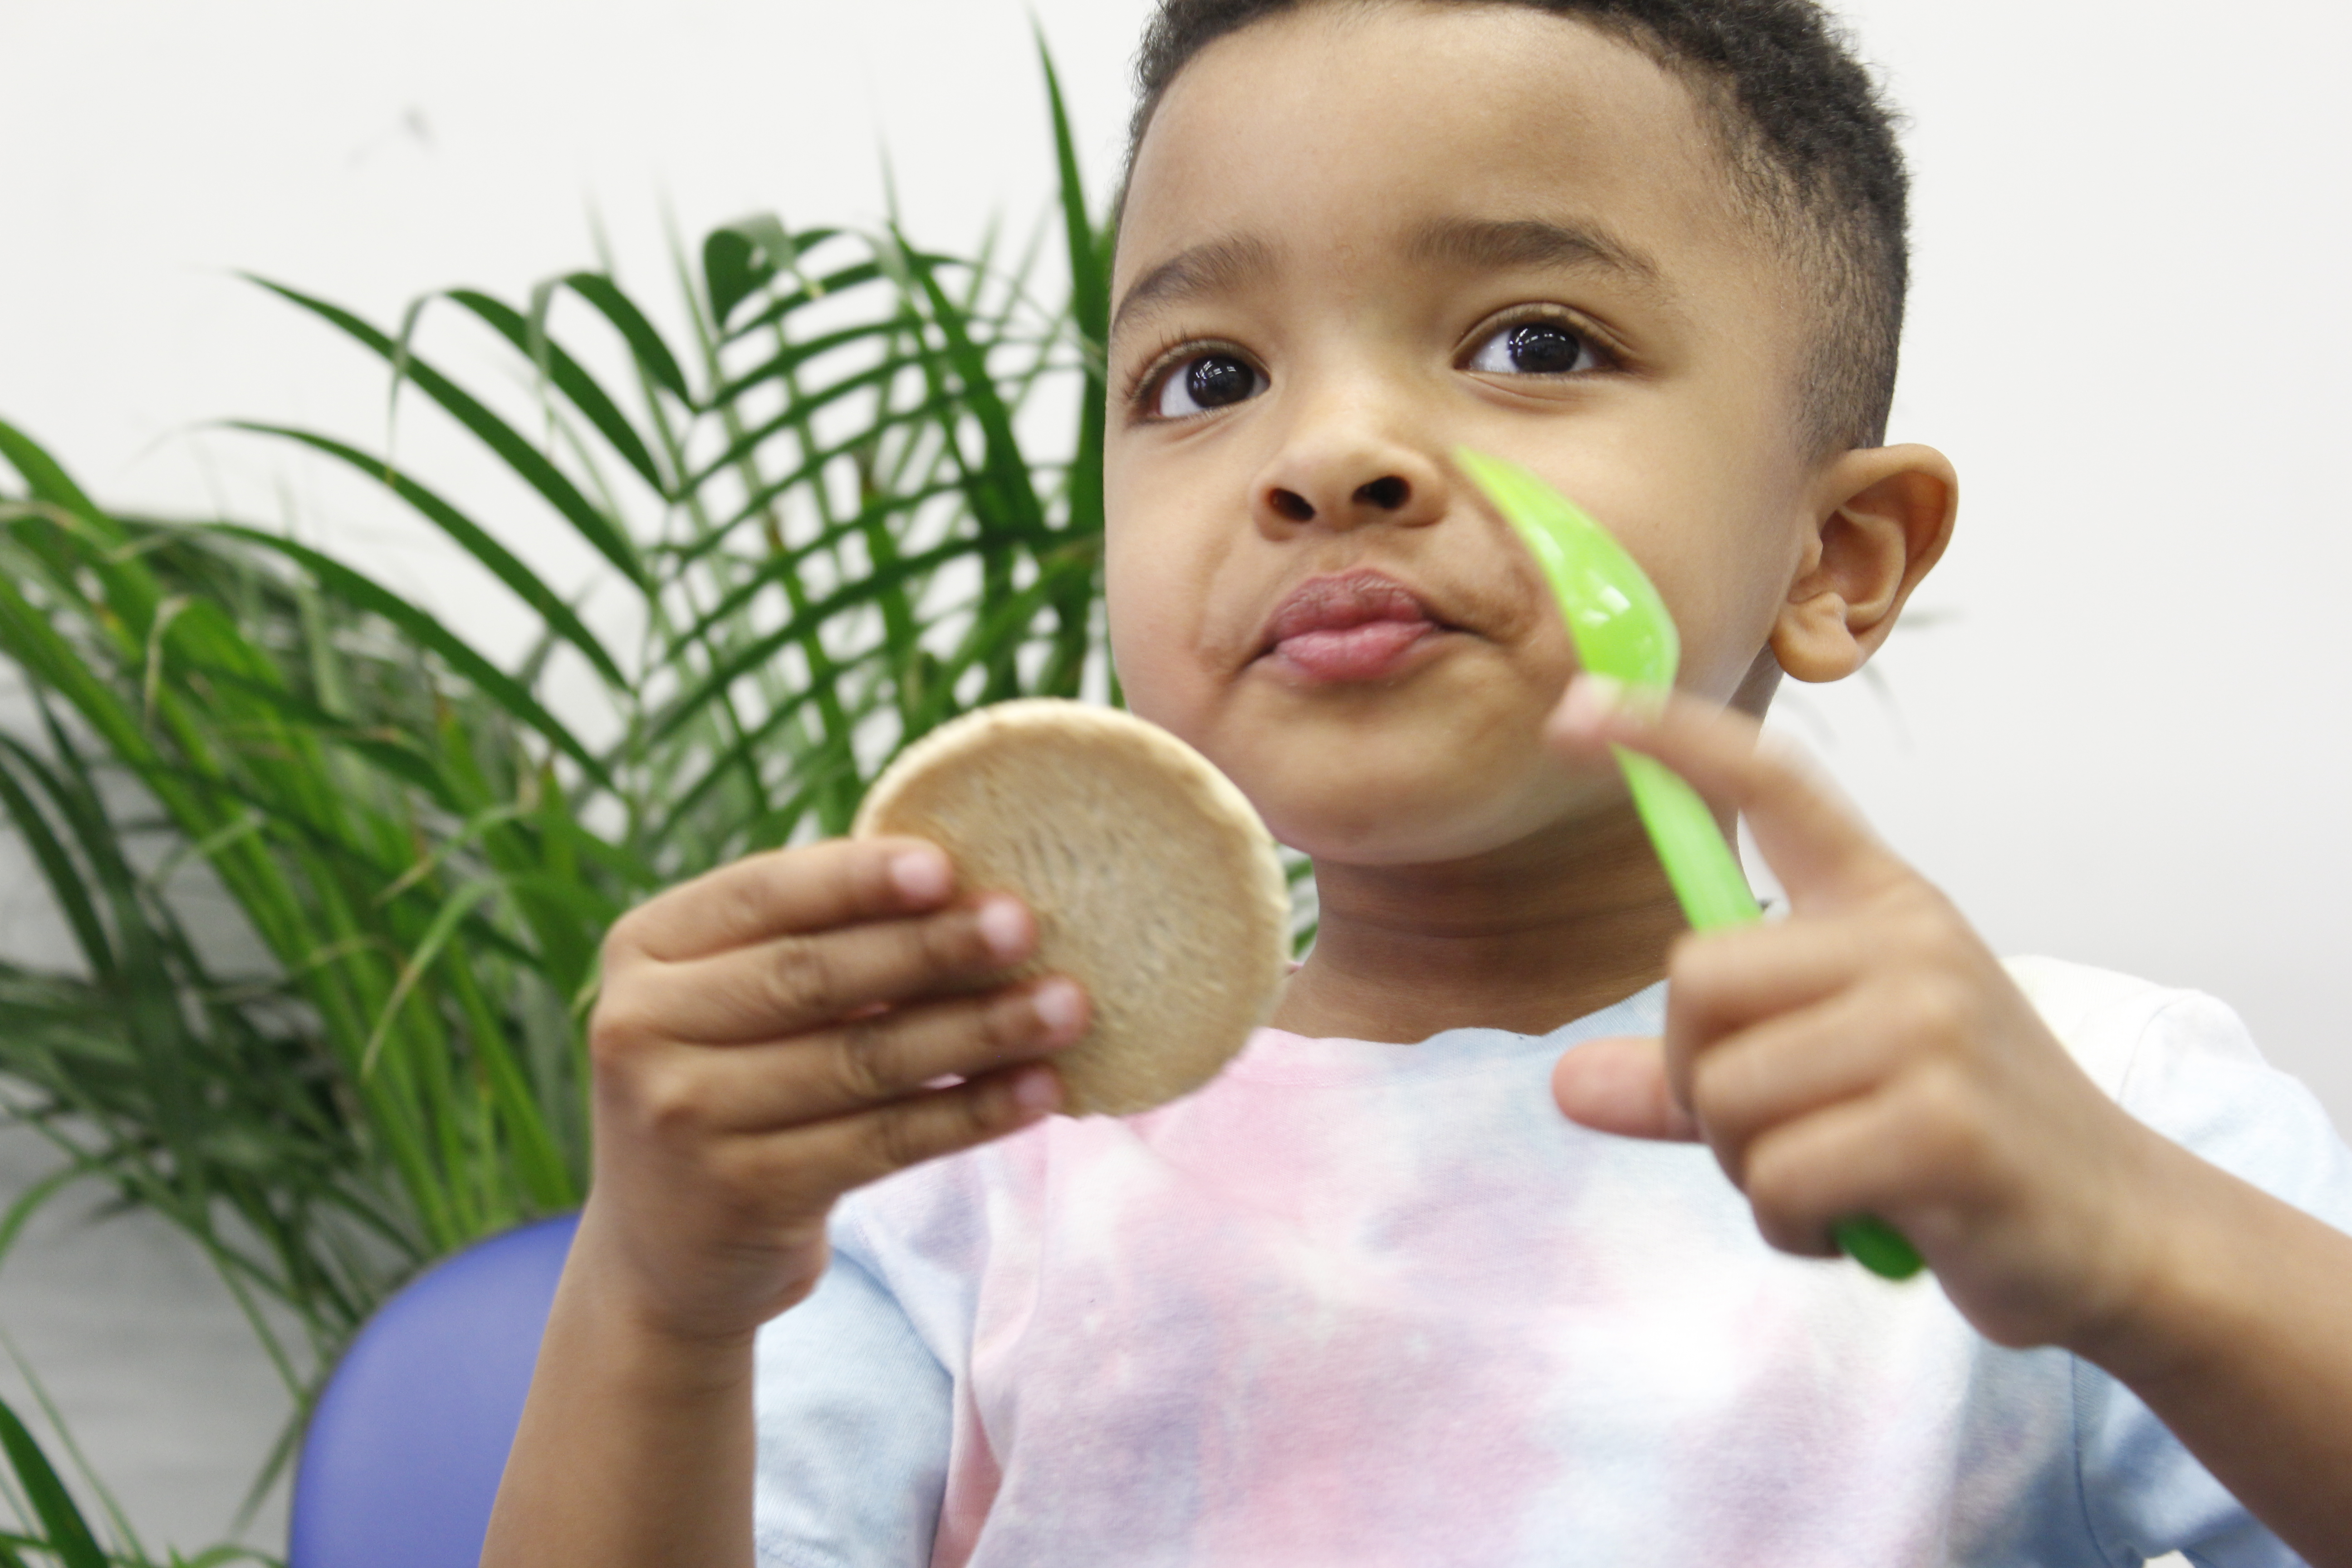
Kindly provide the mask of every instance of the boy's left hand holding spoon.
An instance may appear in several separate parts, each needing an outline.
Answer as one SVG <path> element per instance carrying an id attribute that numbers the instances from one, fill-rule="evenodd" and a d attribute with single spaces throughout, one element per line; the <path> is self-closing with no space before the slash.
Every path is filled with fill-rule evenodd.
<path id="1" fill-rule="evenodd" d="M 1884 1217 L 1918 1247 L 1958 1309 L 1989 1338 L 2007 1345 L 2095 1342 L 2147 1289 L 2154 1241 L 2145 1211 L 2170 1144 L 2121 1110 L 2070 1057 L 1994 955 L 1946 898 L 1880 843 L 1821 782 L 1746 717 L 1677 695 L 1660 709 L 1589 676 L 1573 682 L 1549 729 L 1556 748 L 1580 760 L 1604 757 L 1611 743 L 1657 757 L 1712 801 L 1738 809 L 1789 895 L 1790 920 L 1684 937 L 1673 952 L 1664 1038 L 1591 1041 L 1570 1051 L 1555 1069 L 1554 1095 L 1571 1120 L 1614 1134 L 1704 1141 L 1750 1203 L 1764 1237 L 1793 1254 L 1832 1257 L 1832 1224 L 1864 1212 Z"/>
<path id="2" fill-rule="evenodd" d="M 1553 716 L 1548 735 L 1558 752 L 1591 765 L 1617 745 L 1657 758 L 1712 801 L 1739 812 L 1790 899 L 1789 920 L 1685 936 L 1673 951 L 1664 1037 L 1593 1040 L 1570 1050 L 1554 1069 L 1553 1092 L 1563 1112 L 1580 1124 L 1619 1135 L 1706 1142 L 1748 1200 L 1764 1237 L 1789 1252 L 1830 1258 L 1833 1223 L 1864 1213 L 1889 1221 L 1926 1256 L 1937 1283 L 1978 1331 L 2002 1346 L 2060 1345 L 2107 1371 L 2145 1401 L 2219 1479 L 2315 1563 L 2352 1563 L 2352 1515 L 2338 1506 L 2352 1455 L 2340 1411 L 2352 1405 L 2352 1340 L 2343 1333 L 2342 1302 L 2352 1300 L 2352 1237 L 2194 1155 L 2127 1114 L 2077 1064 L 1950 901 L 1885 847 L 1810 768 L 1746 716 L 1676 694 L 1659 705 L 1580 676 Z"/>

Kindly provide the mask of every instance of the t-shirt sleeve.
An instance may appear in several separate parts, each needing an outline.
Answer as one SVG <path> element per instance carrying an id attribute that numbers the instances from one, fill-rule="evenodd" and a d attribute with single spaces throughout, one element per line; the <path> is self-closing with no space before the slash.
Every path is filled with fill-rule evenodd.
<path id="1" fill-rule="evenodd" d="M 2124 1109 L 2203 1158 L 2340 1229 L 2352 1230 L 2352 1156 L 2321 1105 L 2303 1084 L 2264 1063 L 2235 1013 L 2207 995 L 2174 993 L 2149 1017 L 2120 1089 Z M 2131 1565 L 2177 1550 L 2202 1568 L 2279 1568 L 2302 1562 L 2239 1505 L 2135 1395 L 2104 1373 L 2078 1361 L 2074 1373 L 2078 1454 L 2085 1507 L 2095 1541 L 2110 1563 Z"/>
<path id="2" fill-rule="evenodd" d="M 900 1304 L 855 1247 L 851 1233 L 835 1226 L 833 1264 L 812 1297 L 765 1326 L 757 1342 L 755 1400 L 758 1426 L 755 1517 L 756 1560 L 761 1568 L 921 1568 L 929 1563 L 949 1456 L 952 1394 L 950 1375 L 920 1339 Z"/>

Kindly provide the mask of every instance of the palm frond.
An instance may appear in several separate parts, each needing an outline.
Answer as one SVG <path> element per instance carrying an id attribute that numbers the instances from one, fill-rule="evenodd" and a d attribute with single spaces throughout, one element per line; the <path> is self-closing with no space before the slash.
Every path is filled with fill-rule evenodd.
<path id="1" fill-rule="evenodd" d="M 524 507 L 498 513 L 352 436 L 279 424 L 233 426 L 372 485 L 444 539 L 527 626 L 527 654 L 502 663 L 463 622 L 331 552 L 237 519 L 163 521 L 100 507 L 28 434 L 0 422 L 0 651 L 32 694 L 35 725 L 0 735 L 0 804 L 77 945 L 71 971 L 0 967 L 0 1070 L 14 1115 L 53 1139 L 67 1180 L 93 1180 L 172 1220 L 204 1248 L 250 1312 L 299 1408 L 366 1313 L 421 1266 L 479 1237 L 581 1201 L 589 1164 L 583 1023 L 604 930 L 634 900 L 752 850 L 845 830 L 869 780 L 905 745 L 975 704 L 1022 695 L 1117 696 L 1100 614 L 1108 230 L 1088 204 L 1057 81 L 1045 61 L 1060 198 L 1036 245 L 1009 265 L 919 247 L 898 231 L 793 230 L 768 216 L 725 224 L 680 258 L 677 309 L 666 318 L 607 269 L 563 271 L 513 302 L 465 288 L 421 299 L 390 329 L 286 283 L 256 283 L 382 362 L 408 417 L 434 417 L 518 485 Z M 468 385 L 445 365 L 444 322 L 487 336 L 509 374 Z M 600 565 L 587 590 L 560 588 L 533 556 L 554 535 L 583 541 Z M 1038 449 L 1040 392 L 1076 394 L 1076 425 Z M 1043 306 L 1034 281 L 1052 256 L 1067 289 Z M 292 1311 L 301 1342 L 281 1343 L 262 1302 Z M 47 1190 L 0 1218 L 0 1247 Z M 592 680 L 552 679 L 574 659 Z"/>

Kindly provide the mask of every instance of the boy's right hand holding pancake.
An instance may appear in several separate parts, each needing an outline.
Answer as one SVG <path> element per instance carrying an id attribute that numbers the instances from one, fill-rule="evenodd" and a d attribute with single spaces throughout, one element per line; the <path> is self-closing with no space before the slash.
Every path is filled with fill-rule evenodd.
<path id="1" fill-rule="evenodd" d="M 745 1335 L 813 1291 L 826 1265 L 825 1216 L 842 1194 L 905 1167 L 1010 1132 L 1052 1111 L 1060 1098 L 1055 1076 L 1036 1059 L 1077 1039 L 1086 1021 L 1086 998 L 1068 978 L 991 984 L 1031 956 L 1038 932 L 1020 900 L 1001 893 L 955 900 L 953 869 L 939 848 L 910 839 L 837 840 L 753 857 L 665 892 L 617 922 L 604 945 L 603 992 L 589 1031 L 595 1081 L 596 1169 L 582 1238 L 652 1326 L 691 1339 Z"/>
<path id="2" fill-rule="evenodd" d="M 1003 984 L 1037 947 L 1036 922 L 1019 900 L 999 893 L 959 898 L 948 857 L 918 839 L 832 840 L 753 857 L 660 894 L 616 923 L 604 944 L 602 994 L 591 1023 L 596 1134 L 593 1181 L 541 1348 L 541 1360 L 484 1555 L 485 1564 L 750 1564 L 752 1343 L 759 1326 L 814 1291 L 828 1262 L 826 1217 L 842 1194 L 897 1171 L 1022 1129 L 1056 1108 L 1061 1086 L 1041 1059 L 1081 1037 L 1088 1005 L 1077 984 L 1058 975 Z"/>

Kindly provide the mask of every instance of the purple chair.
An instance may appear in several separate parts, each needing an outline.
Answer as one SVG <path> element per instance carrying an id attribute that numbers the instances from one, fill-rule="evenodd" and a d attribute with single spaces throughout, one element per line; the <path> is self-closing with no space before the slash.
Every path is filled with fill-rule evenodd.
<path id="1" fill-rule="evenodd" d="M 476 1245 L 427 1270 L 383 1305 L 360 1331 L 338 1365 L 310 1418 L 297 1469 L 291 1509 L 289 1568 L 477 1568 L 499 1480 L 517 1428 L 551 1300 L 578 1221 L 575 1214 L 530 1224 Z"/>

